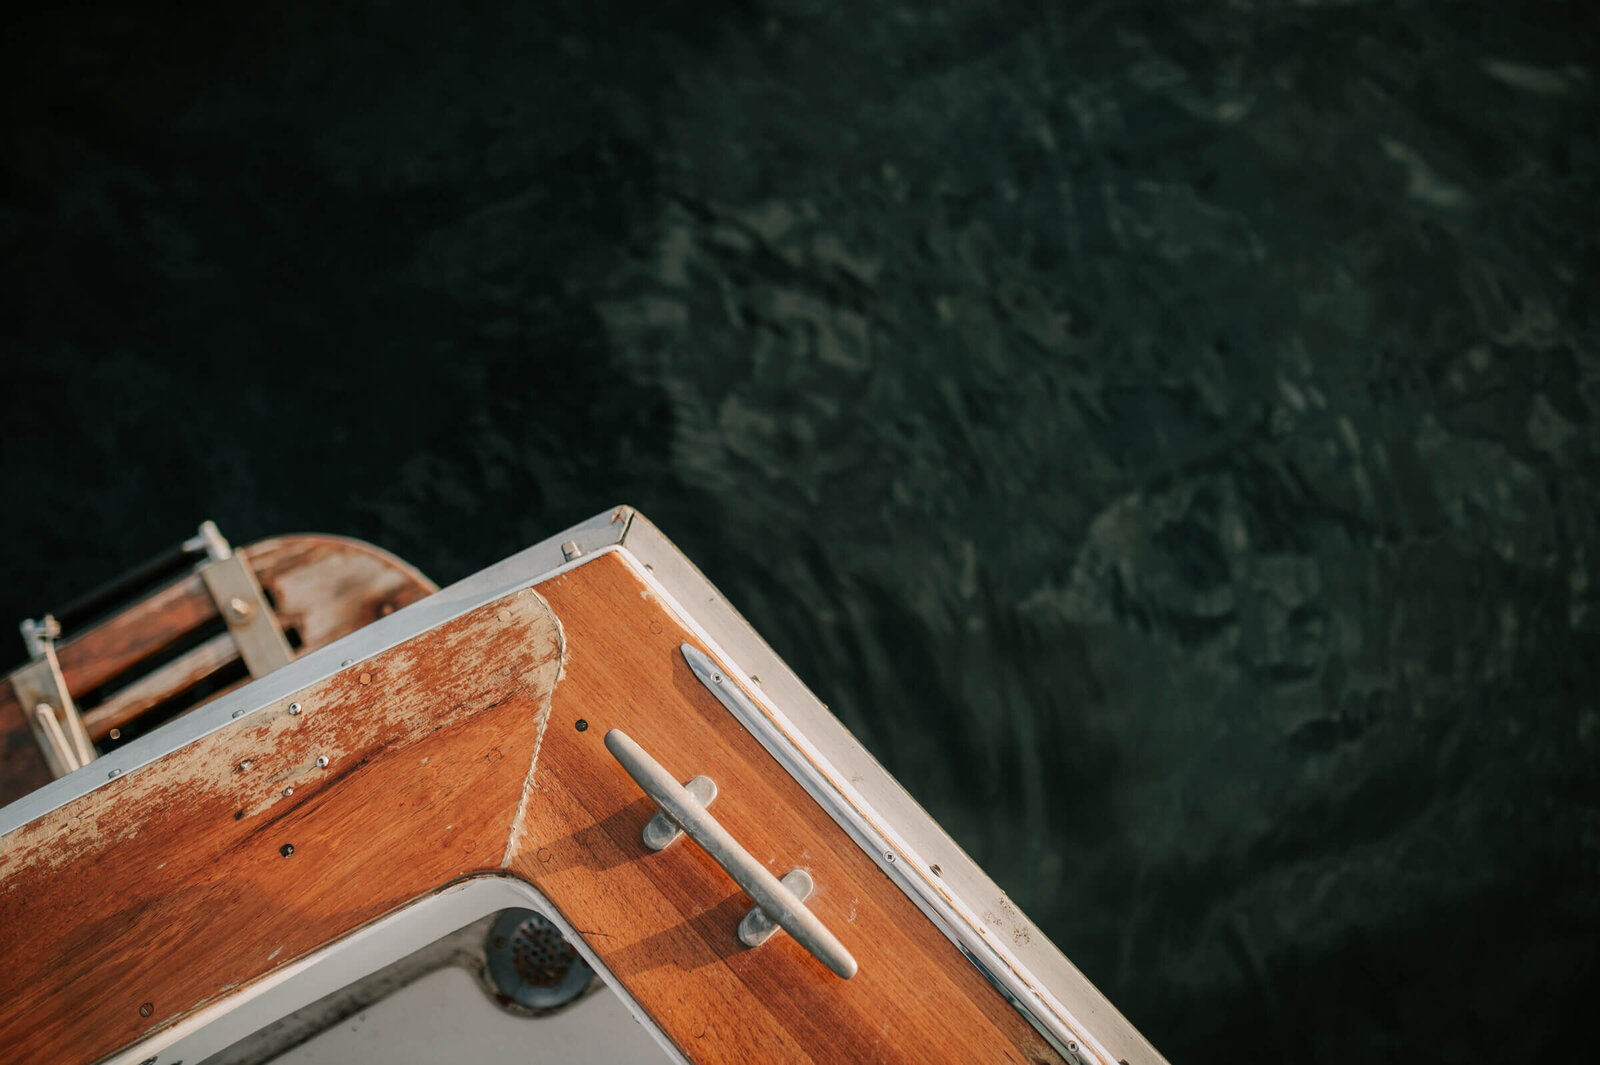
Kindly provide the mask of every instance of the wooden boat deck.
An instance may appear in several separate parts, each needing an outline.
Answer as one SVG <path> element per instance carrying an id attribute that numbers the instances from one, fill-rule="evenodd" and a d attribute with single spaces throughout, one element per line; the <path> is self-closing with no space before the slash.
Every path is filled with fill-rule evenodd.
<path id="1" fill-rule="evenodd" d="M 882 870 L 693 676 L 678 648 L 697 636 L 624 553 L 605 553 L 355 664 L 171 755 L 72 800 L 0 839 L 0 995 L 0 1043 L 14 1062 L 94 1062 L 241 989 L 332 941 L 466 877 L 515 876 L 543 894 L 689 1061 L 1059 1061 L 1054 1050 Z M 609 728 L 622 728 L 681 780 L 704 772 L 719 783 L 716 817 L 774 873 L 805 866 L 818 884 L 809 905 L 861 963 L 857 976 L 841 981 L 785 935 L 749 950 L 734 935 L 750 902 L 702 850 L 686 842 L 654 853 L 639 838 L 654 809 L 603 746 Z"/>

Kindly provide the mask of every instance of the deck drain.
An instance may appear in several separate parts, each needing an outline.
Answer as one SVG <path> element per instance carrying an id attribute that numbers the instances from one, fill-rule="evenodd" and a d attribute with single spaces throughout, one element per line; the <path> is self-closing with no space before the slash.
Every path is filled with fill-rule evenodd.
<path id="1" fill-rule="evenodd" d="M 486 953 L 488 974 L 497 991 L 519 1006 L 535 1010 L 550 1010 L 566 1005 L 577 998 L 589 987 L 594 975 L 593 971 L 555 926 L 539 913 L 525 909 L 508 909 L 500 914 L 489 932 Z"/>

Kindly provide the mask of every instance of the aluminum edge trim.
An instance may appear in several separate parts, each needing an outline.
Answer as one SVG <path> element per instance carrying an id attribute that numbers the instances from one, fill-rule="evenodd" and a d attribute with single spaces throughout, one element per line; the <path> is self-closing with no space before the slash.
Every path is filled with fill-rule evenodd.
<path id="1" fill-rule="evenodd" d="M 236 722 L 340 671 L 346 659 L 356 664 L 484 604 L 578 566 L 621 543 L 635 514 L 630 507 L 618 506 L 563 531 L 261 677 L 0 808 L 0 847 L 5 835 L 127 773 L 131 773 L 223 727 Z M 563 555 L 562 544 L 573 540 L 582 551 L 570 561 Z"/>
<path id="2" fill-rule="evenodd" d="M 1124 1061 L 1139 1065 L 1166 1060 L 1008 897 L 853 736 L 685 555 L 643 515 L 636 515 L 621 546 L 642 580 L 658 589 L 760 707 L 763 718 L 742 722 L 897 884 L 1028 1014 L 1047 1025 L 1062 1042 L 1085 1042 L 1108 1065 Z M 902 856 L 902 861 L 886 857 L 884 843 Z"/>

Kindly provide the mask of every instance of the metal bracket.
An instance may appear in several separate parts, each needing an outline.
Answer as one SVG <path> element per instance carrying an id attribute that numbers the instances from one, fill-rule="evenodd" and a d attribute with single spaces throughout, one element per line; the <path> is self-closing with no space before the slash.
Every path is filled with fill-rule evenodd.
<path id="1" fill-rule="evenodd" d="M 241 557 L 232 552 L 211 522 L 201 525 L 200 540 L 204 543 L 211 560 L 199 566 L 198 571 L 220 612 L 252 677 L 259 677 L 289 663 L 293 657 L 293 653 L 254 573 Z"/>
<path id="2" fill-rule="evenodd" d="M 22 635 L 33 660 L 11 676 L 14 693 L 25 715 L 53 776 L 62 777 L 94 760 L 96 753 L 68 690 L 54 647 L 60 628 L 53 616 L 47 615 L 40 621 L 26 620 L 21 625 Z"/>

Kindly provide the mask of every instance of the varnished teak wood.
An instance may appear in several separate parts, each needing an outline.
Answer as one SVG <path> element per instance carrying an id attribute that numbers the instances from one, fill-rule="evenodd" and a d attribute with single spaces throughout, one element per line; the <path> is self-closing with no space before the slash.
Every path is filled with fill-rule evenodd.
<path id="1" fill-rule="evenodd" d="M 607 553 L 530 591 L 476 611 L 304 691 L 299 718 L 279 704 L 0 839 L 0 1044 L 8 1061 L 90 1062 L 441 886 L 472 875 L 516 875 L 543 892 L 681 1051 L 693 1061 L 1058 1061 L 1034 1031 L 694 678 L 677 649 L 689 632 L 622 555 Z M 804 865 L 818 885 L 809 905 L 861 962 L 855 979 L 841 981 L 785 935 L 751 951 L 734 934 L 749 901 L 708 857 L 686 840 L 658 854 L 644 848 L 639 833 L 654 809 L 606 751 L 601 738 L 613 726 L 627 732 L 677 776 L 712 775 L 722 791 L 714 813 L 774 873 Z M 550 699 L 550 722 L 530 778 L 538 709 Z M 334 752 L 326 771 L 313 766 L 322 751 Z"/>

